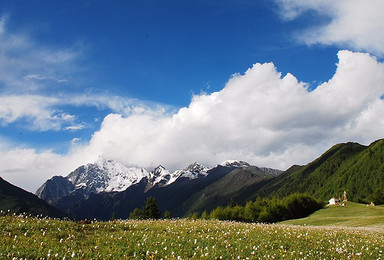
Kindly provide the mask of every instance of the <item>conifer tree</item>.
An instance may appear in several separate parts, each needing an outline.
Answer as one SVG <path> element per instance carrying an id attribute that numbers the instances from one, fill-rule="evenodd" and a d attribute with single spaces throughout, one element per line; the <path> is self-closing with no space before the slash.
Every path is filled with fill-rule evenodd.
<path id="1" fill-rule="evenodd" d="M 156 199 L 152 197 L 148 197 L 146 201 L 146 203 L 143 209 L 143 218 L 146 219 L 158 219 L 161 217 L 161 213 L 159 209 L 158 204 Z"/>

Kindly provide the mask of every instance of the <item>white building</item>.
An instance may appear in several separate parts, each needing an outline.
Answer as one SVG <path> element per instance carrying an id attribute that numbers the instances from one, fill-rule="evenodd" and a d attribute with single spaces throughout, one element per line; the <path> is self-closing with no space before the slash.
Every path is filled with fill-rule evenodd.
<path id="1" fill-rule="evenodd" d="M 339 201 L 333 197 L 333 199 L 332 197 L 329 201 L 329 205 L 335 205 L 339 203 Z"/>

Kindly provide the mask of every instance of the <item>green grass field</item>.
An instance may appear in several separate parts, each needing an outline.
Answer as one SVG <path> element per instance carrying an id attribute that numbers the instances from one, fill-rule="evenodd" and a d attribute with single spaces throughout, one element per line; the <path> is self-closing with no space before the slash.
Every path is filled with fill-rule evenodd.
<path id="1" fill-rule="evenodd" d="M 372 207 L 364 204 L 360 204 L 351 202 L 346 202 L 345 206 L 335 205 L 331 206 L 327 206 L 323 209 L 317 211 L 306 218 L 290 220 L 282 222 L 281 223 L 285 224 L 302 225 L 325 226 L 355 227 L 368 228 L 379 231 L 384 233 L 384 206 L 376 206 Z"/>
<path id="2" fill-rule="evenodd" d="M 0 216 L 0 259 L 18 259 L 22 258 L 33 259 L 41 258 L 48 259 L 155 259 L 259 259 L 359 259 L 379 259 L 383 257 L 384 246 L 383 244 L 384 236 L 381 232 L 338 227 L 337 228 L 272 224 L 245 223 L 210 220 L 141 220 L 84 223 L 50 219 L 41 219 L 24 216 Z"/>

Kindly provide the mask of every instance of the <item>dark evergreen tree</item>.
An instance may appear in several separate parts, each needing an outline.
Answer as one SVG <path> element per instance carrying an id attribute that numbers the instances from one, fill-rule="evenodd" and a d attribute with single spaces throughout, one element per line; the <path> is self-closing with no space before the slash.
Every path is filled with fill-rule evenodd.
<path id="1" fill-rule="evenodd" d="M 152 197 L 148 197 L 146 201 L 146 203 L 142 211 L 143 211 L 143 218 L 146 219 L 158 219 L 161 217 L 161 213 L 159 209 L 158 204 L 156 199 Z"/>

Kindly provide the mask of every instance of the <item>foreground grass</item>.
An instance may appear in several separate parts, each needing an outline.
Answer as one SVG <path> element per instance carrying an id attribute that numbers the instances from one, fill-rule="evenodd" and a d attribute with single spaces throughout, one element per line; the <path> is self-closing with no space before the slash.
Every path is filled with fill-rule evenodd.
<path id="1" fill-rule="evenodd" d="M 328 206 L 320 210 L 305 218 L 285 221 L 280 223 L 286 224 L 301 225 L 326 226 L 355 227 L 362 227 L 367 228 L 374 229 L 378 231 L 384 232 L 384 207 L 378 206 L 371 207 L 364 204 L 360 204 L 351 202 L 347 202 L 344 206 Z"/>
<path id="2" fill-rule="evenodd" d="M 305 258 L 320 259 L 350 259 L 376 259 L 381 258 L 384 250 L 383 245 L 383 233 L 353 229 L 308 227 L 285 225 L 252 224 L 235 222 L 194 220 L 121 221 L 81 223 L 49 219 L 41 219 L 23 216 L 0 216 L 0 259 L 15 258 L 26 258 L 67 259 L 72 258 L 81 259 L 99 258 L 118 259 L 185 259 L 189 258 L 224 259 L 286 258 L 297 259 Z"/>

